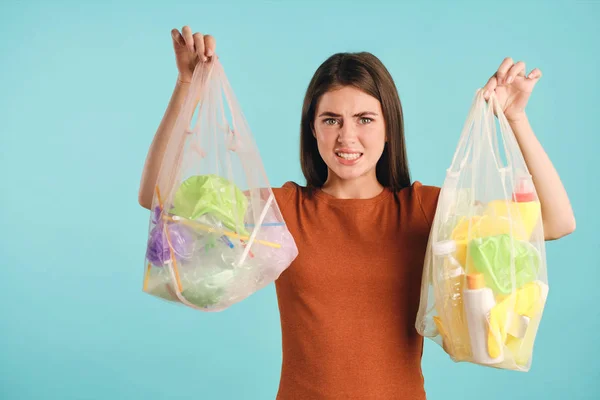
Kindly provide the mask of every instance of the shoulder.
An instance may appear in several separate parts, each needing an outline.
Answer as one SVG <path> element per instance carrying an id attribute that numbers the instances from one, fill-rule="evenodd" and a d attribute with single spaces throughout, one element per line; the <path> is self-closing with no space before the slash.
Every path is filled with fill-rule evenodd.
<path id="1" fill-rule="evenodd" d="M 293 202 L 307 190 L 306 188 L 292 181 L 287 181 L 280 187 L 273 187 L 272 190 L 276 200 L 280 208 L 285 208 L 288 204 Z"/>
<path id="2" fill-rule="evenodd" d="M 440 187 L 431 185 L 425 185 L 418 181 L 414 181 L 410 186 L 400 190 L 399 195 L 401 202 L 407 202 L 413 205 L 411 208 L 413 212 L 421 213 L 427 224 L 431 226 L 436 210 L 441 189 Z"/>
<path id="3" fill-rule="evenodd" d="M 412 188 L 414 195 L 418 198 L 420 202 L 437 202 L 441 189 L 440 187 L 431 185 L 423 185 L 420 181 L 416 181 L 412 184 Z"/>
<path id="4" fill-rule="evenodd" d="M 278 202 L 289 200 L 289 198 L 298 193 L 302 188 L 301 186 L 296 183 L 292 181 L 287 181 L 280 187 L 273 187 L 272 189 L 275 196 Z"/>

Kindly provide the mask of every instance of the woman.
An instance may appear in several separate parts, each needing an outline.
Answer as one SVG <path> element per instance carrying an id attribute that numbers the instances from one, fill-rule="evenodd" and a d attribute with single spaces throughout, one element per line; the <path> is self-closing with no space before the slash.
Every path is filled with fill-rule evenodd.
<path id="1" fill-rule="evenodd" d="M 278 399 L 425 399 L 424 383 L 420 365 L 423 343 L 414 326 L 419 300 L 423 259 L 440 188 L 411 182 L 405 149 L 402 109 L 392 77 L 378 59 L 369 53 L 349 54 L 333 55 L 318 68 L 307 90 L 301 117 L 301 166 L 307 181 L 306 187 L 290 182 L 273 190 L 284 217 L 299 249 L 298 257 L 276 282 L 282 328 L 283 360 Z M 538 68 L 526 75 L 525 64 L 506 58 L 484 87 L 486 100 L 494 91 L 516 136 L 534 180 L 542 206 L 544 228 L 547 239 L 557 239 L 574 231 L 575 223 L 569 200 L 557 174 L 530 127 L 525 108 L 533 88 L 542 75 Z M 186 25 L 181 32 L 173 29 L 172 34 L 179 75 L 173 95 L 150 148 L 139 193 L 139 204 L 150 209 L 153 191 L 168 137 L 187 92 L 196 62 L 207 62 L 215 53 L 215 39 L 209 35 L 195 34 Z"/>

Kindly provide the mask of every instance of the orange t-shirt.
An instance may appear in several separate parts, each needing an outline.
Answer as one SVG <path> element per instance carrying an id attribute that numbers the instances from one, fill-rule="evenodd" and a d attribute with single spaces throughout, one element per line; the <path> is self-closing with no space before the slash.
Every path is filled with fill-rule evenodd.
<path id="1" fill-rule="evenodd" d="M 419 303 L 423 261 L 427 242 L 439 195 L 439 188 L 417 182 L 395 194 L 387 189 L 371 199 L 338 199 L 317 189 L 312 196 L 305 187 L 290 182 L 273 190 L 283 216 L 298 247 L 299 255 L 275 282 L 282 328 L 283 361 L 277 400 L 406 399 L 426 399 L 421 365 L 423 341 L 414 328 Z"/>

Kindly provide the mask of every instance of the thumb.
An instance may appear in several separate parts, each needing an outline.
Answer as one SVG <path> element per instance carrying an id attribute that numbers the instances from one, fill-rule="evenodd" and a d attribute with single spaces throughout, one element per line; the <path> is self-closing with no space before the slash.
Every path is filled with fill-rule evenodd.
<path id="1" fill-rule="evenodd" d="M 526 77 L 528 81 L 531 81 L 535 83 L 542 77 L 542 73 L 540 69 L 539 68 L 535 68 L 535 69 L 531 71 L 527 77 Z"/>

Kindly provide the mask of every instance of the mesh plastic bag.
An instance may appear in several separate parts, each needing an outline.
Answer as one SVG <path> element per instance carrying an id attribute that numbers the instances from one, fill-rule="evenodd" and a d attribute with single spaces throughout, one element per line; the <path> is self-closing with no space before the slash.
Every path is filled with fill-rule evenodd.
<path id="1" fill-rule="evenodd" d="M 416 324 L 418 333 L 440 344 L 455 362 L 464 361 L 497 368 L 524 371 L 530 370 L 535 339 L 548 293 L 545 247 L 540 203 L 530 174 L 513 133 L 494 95 L 486 102 L 480 89 L 476 94 L 451 165 L 442 186 L 425 256 L 420 303 Z"/>
<path id="2" fill-rule="evenodd" d="M 262 162 L 248 126 L 237 103 L 218 58 L 214 57 L 210 62 L 197 64 L 188 93 L 169 140 L 153 198 L 145 263 L 143 290 L 152 295 L 204 311 L 220 311 L 246 298 L 275 280 L 291 263 L 298 254 L 296 245 L 285 224 L 268 182 Z"/>

